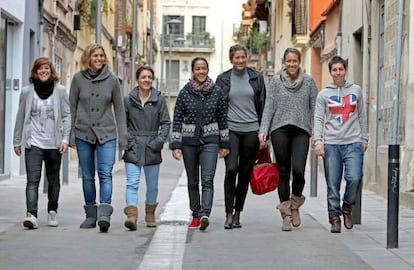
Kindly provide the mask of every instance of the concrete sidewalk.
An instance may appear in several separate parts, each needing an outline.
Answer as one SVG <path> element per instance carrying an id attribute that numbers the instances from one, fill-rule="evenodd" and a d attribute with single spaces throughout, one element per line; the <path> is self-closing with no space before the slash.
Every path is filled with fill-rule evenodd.
<path id="1" fill-rule="evenodd" d="M 61 186 L 58 214 L 59 226 L 55 228 L 47 226 L 47 194 L 42 193 L 43 180 L 39 191 L 39 210 L 38 214 L 39 230 L 27 230 L 22 225 L 26 213 L 25 200 L 25 193 L 26 175 L 18 176 L 0 181 L 0 258 L 2 270 L 41 269 L 86 269 L 90 270 L 131 269 L 137 269 L 157 229 L 145 227 L 144 217 L 145 213 L 145 180 L 141 179 L 139 195 L 139 214 L 137 231 L 129 231 L 124 227 L 125 215 L 123 211 L 125 204 L 125 183 L 124 162 L 116 163 L 113 173 L 113 189 L 112 204 L 114 212 L 111 218 L 111 225 L 108 233 L 100 233 L 99 228 L 87 229 L 80 229 L 79 226 L 84 218 L 82 182 L 77 176 L 77 161 L 72 161 L 69 165 L 69 184 Z M 183 169 L 182 163 L 172 160 L 171 151 L 166 150 L 164 154 L 165 163 L 160 170 L 159 187 L 159 206 L 156 213 L 162 213 L 164 204 L 169 200 L 172 192 Z"/>
<path id="2" fill-rule="evenodd" d="M 175 269 L 193 270 L 228 269 L 264 269 L 360 269 L 414 269 L 414 211 L 400 206 L 399 249 L 386 249 L 386 232 L 387 202 L 366 189 L 362 194 L 362 224 L 354 226 L 353 230 L 343 229 L 341 234 L 330 234 L 326 206 L 326 192 L 323 174 L 318 174 L 318 197 L 309 197 L 309 167 L 306 174 L 307 182 L 305 189 L 306 202 L 301 209 L 302 226 L 290 232 L 281 232 L 281 217 L 275 207 L 278 203 L 277 191 L 260 196 L 254 195 L 249 191 L 241 221 L 243 229 L 224 230 L 224 196 L 223 191 L 224 161 L 219 159 L 215 181 L 215 193 L 213 209 L 210 218 L 210 225 L 204 233 L 198 230 L 186 230 L 190 216 L 185 174 L 183 175 L 183 162 L 171 159 L 171 151 L 165 149 L 159 182 L 159 206 L 157 210 L 159 225 L 156 229 L 146 228 L 143 218 L 145 184 L 140 185 L 139 224 L 137 232 L 128 232 L 123 225 L 125 217 L 122 211 L 124 206 L 125 178 L 122 162 L 117 163 L 114 173 L 113 205 L 115 209 L 109 233 L 99 233 L 98 229 L 80 230 L 79 226 L 84 216 L 82 206 L 83 202 L 81 182 L 77 177 L 77 164 L 71 161 L 69 185 L 62 186 L 59 213 L 59 228 L 46 227 L 46 194 L 39 194 L 39 218 L 40 228 L 36 230 L 25 230 L 22 225 L 25 211 L 25 176 L 17 177 L 0 181 L 0 258 L 2 270 L 33 269 L 146 269 L 154 270 Z"/>
<path id="3" fill-rule="evenodd" d="M 241 215 L 242 229 L 224 230 L 223 226 L 225 218 L 223 188 L 224 168 L 223 161 L 219 161 L 215 184 L 215 198 L 210 227 L 204 233 L 197 230 L 188 231 L 182 269 L 290 269 L 377 269 L 381 270 L 396 269 L 414 269 L 414 211 L 400 206 L 399 249 L 386 249 L 386 234 L 387 204 L 385 200 L 367 190 L 363 190 L 362 201 L 362 224 L 354 226 L 354 230 L 346 230 L 342 225 L 342 234 L 331 234 L 326 205 L 326 187 L 323 173 L 318 173 L 318 197 L 309 197 L 310 188 L 308 179 L 305 189 L 306 202 L 301 209 L 302 223 L 301 227 L 290 232 L 282 232 L 280 229 L 282 221 L 279 213 L 275 208 L 278 202 L 277 191 L 260 196 L 254 195 L 249 191 L 244 210 Z M 310 168 L 307 167 L 306 179 L 310 177 Z"/>

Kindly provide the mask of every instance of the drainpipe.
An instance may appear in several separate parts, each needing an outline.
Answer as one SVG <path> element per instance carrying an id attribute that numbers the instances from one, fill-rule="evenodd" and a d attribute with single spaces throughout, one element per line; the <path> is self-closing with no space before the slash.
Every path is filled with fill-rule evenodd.
<path id="1" fill-rule="evenodd" d="M 56 5 L 55 3 L 54 10 L 54 14 L 56 18 L 55 25 L 54 23 L 54 28 L 52 38 L 51 56 L 52 63 L 55 64 L 55 40 L 57 35 L 58 27 L 58 26 L 60 22 L 60 18 L 58 12 L 57 14 Z"/>
<path id="2" fill-rule="evenodd" d="M 131 90 L 135 85 L 136 80 L 135 77 L 136 62 L 137 50 L 137 1 L 139 0 L 133 0 L 133 20 L 132 39 L 132 46 L 131 65 Z"/>
<path id="3" fill-rule="evenodd" d="M 100 44 L 101 44 L 102 23 L 102 0 L 97 0 L 96 5 L 96 30 L 95 43 Z"/>
<path id="4" fill-rule="evenodd" d="M 404 0 L 398 0 L 397 19 L 396 51 L 396 61 L 394 75 L 394 85 L 393 108 L 391 143 L 388 149 L 388 189 L 387 222 L 387 248 L 398 248 L 398 227 L 399 205 L 399 191 L 400 147 L 398 143 L 399 104 L 400 80 L 401 56 L 403 32 L 403 22 Z"/>
<path id="5" fill-rule="evenodd" d="M 44 0 L 39 0 L 39 7 L 38 5 L 39 11 L 39 26 L 38 31 L 39 31 L 37 35 L 38 35 L 38 41 L 39 47 L 38 56 L 41 56 L 43 53 L 43 42 L 44 24 L 44 13 L 43 6 Z"/>
<path id="6" fill-rule="evenodd" d="M 340 0 L 339 13 L 339 22 L 338 26 L 337 41 L 337 55 L 340 56 L 341 56 L 342 52 L 342 19 L 343 5 L 343 1 L 345 0 Z"/>
<path id="7" fill-rule="evenodd" d="M 151 0 L 149 1 L 150 7 L 150 31 L 149 50 L 149 64 L 152 68 L 153 64 L 153 55 L 154 53 L 153 48 L 154 38 L 153 40 L 154 34 L 153 24 L 154 22 L 154 5 L 153 0 Z"/>

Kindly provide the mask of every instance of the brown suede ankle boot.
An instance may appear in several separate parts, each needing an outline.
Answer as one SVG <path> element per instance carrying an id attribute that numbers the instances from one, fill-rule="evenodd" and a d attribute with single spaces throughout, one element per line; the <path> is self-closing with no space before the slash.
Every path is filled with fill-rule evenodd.
<path id="1" fill-rule="evenodd" d="M 292 224 L 295 228 L 296 227 L 300 226 L 301 222 L 300 214 L 299 213 L 299 207 L 303 205 L 305 201 L 305 196 L 301 195 L 300 197 L 293 195 L 292 194 L 291 201 L 291 206 L 292 220 Z"/>
<path id="2" fill-rule="evenodd" d="M 291 201 L 289 200 L 281 203 L 276 207 L 280 212 L 283 220 L 282 227 L 281 226 L 282 231 L 291 231 L 292 229 L 292 218 L 291 205 Z"/>
<path id="3" fill-rule="evenodd" d="M 352 229 L 353 227 L 352 211 L 352 207 L 351 205 L 343 204 L 342 207 L 342 212 L 344 220 L 344 225 L 346 229 Z"/>
<path id="4" fill-rule="evenodd" d="M 152 205 L 146 204 L 145 210 L 146 212 L 145 220 L 146 222 L 146 226 L 149 227 L 156 227 L 157 225 L 155 217 L 155 211 L 158 204 L 159 203 L 156 203 Z"/>
<path id="5" fill-rule="evenodd" d="M 131 205 L 124 207 L 124 212 L 127 216 L 127 220 L 124 223 L 125 227 L 126 227 L 133 231 L 137 229 L 137 225 L 138 211 L 137 207 L 132 205 Z"/>
<path id="6" fill-rule="evenodd" d="M 341 231 L 341 221 L 340 216 L 329 214 L 329 221 L 331 224 L 331 233 L 340 233 Z"/>

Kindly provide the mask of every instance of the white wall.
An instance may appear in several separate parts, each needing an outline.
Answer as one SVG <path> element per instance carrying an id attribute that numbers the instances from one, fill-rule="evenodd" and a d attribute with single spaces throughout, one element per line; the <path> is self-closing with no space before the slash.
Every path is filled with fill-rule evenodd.
<path id="1" fill-rule="evenodd" d="M 7 73 L 6 77 L 12 81 L 16 79 L 19 80 L 19 90 L 7 90 L 6 97 L 7 104 L 5 114 L 6 121 L 5 124 L 6 129 L 5 134 L 5 162 L 4 166 L 5 170 L 5 174 L 18 174 L 20 166 L 20 159 L 14 154 L 12 141 L 14 124 L 18 106 L 18 101 L 22 85 L 23 43 L 25 42 L 24 37 L 25 0 L 15 0 L 11 1 L 4 0 L 0 0 L 0 8 L 3 15 L 11 20 L 16 22 L 16 26 L 9 27 L 9 31 L 7 36 L 8 40 L 7 58 L 11 65 L 7 67 Z"/>
<path id="2" fill-rule="evenodd" d="M 229 50 L 230 46 L 235 44 L 238 42 L 233 40 L 233 26 L 236 24 L 239 28 L 242 18 L 242 4 L 248 2 L 245 0 L 209 0 L 212 4 L 212 15 L 207 18 L 208 23 L 212 23 L 211 33 L 215 38 L 216 50 L 210 61 L 210 77 L 214 79 L 222 72 L 232 67 L 229 58 Z"/>

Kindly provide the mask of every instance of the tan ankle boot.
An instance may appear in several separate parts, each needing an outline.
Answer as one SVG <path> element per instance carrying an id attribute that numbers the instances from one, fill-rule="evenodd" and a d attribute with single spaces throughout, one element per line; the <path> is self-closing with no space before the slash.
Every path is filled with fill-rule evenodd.
<path id="1" fill-rule="evenodd" d="M 303 195 L 299 197 L 294 195 L 292 195 L 291 200 L 291 206 L 292 220 L 292 224 L 295 228 L 296 227 L 300 226 L 301 222 L 301 220 L 299 212 L 299 207 L 303 205 L 305 201 L 305 196 L 303 196 Z"/>
<path id="2" fill-rule="evenodd" d="M 280 203 L 277 207 L 277 210 L 278 208 L 280 212 L 283 220 L 282 228 L 281 226 L 282 231 L 291 231 L 292 229 L 292 217 L 291 206 L 291 202 L 290 200 Z"/>
<path id="3" fill-rule="evenodd" d="M 127 216 L 127 220 L 124 223 L 125 227 L 129 228 L 131 230 L 135 230 L 137 229 L 137 225 L 138 211 L 137 207 L 132 205 L 131 205 L 124 207 L 124 212 Z"/>
<path id="4" fill-rule="evenodd" d="M 146 204 L 146 208 L 145 209 L 146 213 L 145 220 L 147 224 L 145 225 L 148 227 L 155 227 L 157 226 L 155 216 L 155 211 L 158 204 L 157 202 L 156 204 L 150 205 Z"/>

